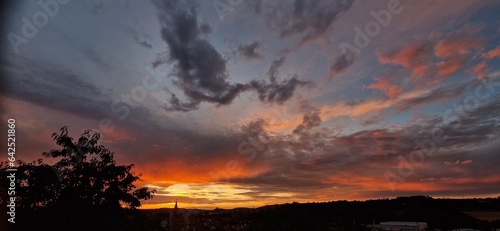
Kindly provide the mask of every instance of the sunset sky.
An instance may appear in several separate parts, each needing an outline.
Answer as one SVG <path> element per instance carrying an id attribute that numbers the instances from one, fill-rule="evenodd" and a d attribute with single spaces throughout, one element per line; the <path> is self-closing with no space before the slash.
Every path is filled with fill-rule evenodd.
<path id="1" fill-rule="evenodd" d="M 500 1 L 433 1 L 389 0 L 371 1 L 331 0 L 277 1 L 273 0 L 117 1 L 40 0 L 16 2 L 9 5 L 3 15 L 0 67 L 3 89 L 0 93 L 2 128 L 10 117 L 17 123 L 17 158 L 28 162 L 42 157 L 41 153 L 56 147 L 50 135 L 67 125 L 73 138 L 79 136 L 85 128 L 102 133 L 102 144 L 114 151 L 119 164 L 135 164 L 134 172 L 143 174 L 137 185 L 157 189 L 154 200 L 143 202 L 143 208 L 172 207 L 176 199 L 183 208 L 212 208 L 256 207 L 275 203 L 344 200 L 360 200 L 413 195 L 427 195 L 435 197 L 498 197 L 500 193 L 500 7 Z"/>

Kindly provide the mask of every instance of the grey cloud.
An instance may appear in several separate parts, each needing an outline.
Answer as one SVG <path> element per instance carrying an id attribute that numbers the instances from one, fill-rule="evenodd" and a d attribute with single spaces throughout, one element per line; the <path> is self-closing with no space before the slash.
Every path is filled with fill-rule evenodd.
<path id="1" fill-rule="evenodd" d="M 82 53 L 85 57 L 86 58 L 91 61 L 99 67 L 103 72 L 108 73 L 116 67 L 111 65 L 110 64 L 109 60 L 102 53 L 100 54 L 93 49 L 89 47 L 85 47 L 87 48 L 82 48 Z"/>
<path id="2" fill-rule="evenodd" d="M 363 178 L 372 177 L 380 177 L 379 181 L 384 181 L 383 176 L 384 172 L 391 169 L 397 172 L 399 164 L 399 157 L 408 157 L 409 154 L 421 151 L 415 141 L 431 140 L 435 131 L 439 129 L 445 133 L 443 142 L 435 143 L 436 152 L 425 157 L 425 164 L 436 170 L 430 171 L 425 171 L 418 169 L 410 176 L 404 179 L 409 182 L 433 179 L 444 181 L 439 184 L 449 184 L 453 188 L 453 178 L 469 177 L 477 178 L 479 182 L 461 183 L 464 189 L 474 192 L 473 188 L 479 188 L 486 193 L 499 192 L 479 180 L 494 175 L 497 170 L 496 162 L 490 160 L 498 160 L 496 153 L 499 146 L 500 116 L 500 97 L 496 96 L 486 103 L 470 110 L 455 118 L 445 117 L 433 117 L 427 118 L 419 125 L 408 125 L 400 129 L 386 129 L 364 130 L 355 133 L 344 135 L 335 135 L 330 131 L 319 131 L 314 139 L 298 140 L 290 135 L 275 135 L 270 138 L 263 158 L 257 160 L 274 167 L 266 172 L 254 176 L 232 179 L 235 183 L 266 186 L 267 190 L 278 191 L 284 188 L 288 191 L 302 193 L 306 192 L 308 188 L 327 189 L 333 186 L 348 187 L 334 181 L 324 181 L 325 177 L 332 176 L 354 176 Z M 303 122 L 294 132 L 309 126 L 314 127 L 318 125 L 319 120 L 313 111 L 304 115 Z M 456 160 L 473 160 L 470 164 L 461 166 L 461 175 L 444 165 L 444 161 L 454 161 Z M 432 195 L 453 195 L 458 192 L 454 190 L 435 190 Z M 363 185 L 351 186 L 362 190 Z M 380 191 L 374 190 L 374 195 Z M 321 141 L 323 145 L 316 144 Z M 397 191 L 395 195 L 403 191 Z"/>
<path id="3" fill-rule="evenodd" d="M 475 79 L 471 81 L 467 82 L 457 85 L 449 87 L 441 87 L 434 89 L 425 95 L 413 98 L 406 99 L 398 103 L 396 106 L 400 111 L 406 110 L 427 104 L 442 100 L 450 99 L 458 97 L 463 95 L 467 91 L 477 86 L 481 83 Z"/>
<path id="4" fill-rule="evenodd" d="M 246 84 L 227 82 L 228 77 L 226 65 L 226 59 L 214 48 L 211 43 L 200 35 L 205 32 L 206 23 L 199 26 L 196 7 L 186 5 L 181 2 L 173 1 L 168 2 L 160 1 L 153 1 L 158 9 L 160 22 L 162 27 L 161 32 L 162 39 L 169 45 L 169 56 L 167 63 L 174 64 L 174 70 L 172 74 L 174 84 L 182 90 L 188 101 L 189 102 L 181 102 L 174 94 L 170 100 L 170 104 L 165 107 L 168 110 L 188 111 L 197 109 L 199 104 L 202 102 L 212 103 L 218 105 L 229 105 L 240 93 L 251 90 L 255 90 L 259 95 L 259 99 L 265 102 L 275 102 L 282 103 L 291 97 L 297 86 L 304 86 L 305 82 L 297 79 L 296 77 L 278 82 L 275 76 L 271 78 L 270 82 L 254 80 Z M 251 52 L 246 55 L 256 55 Z"/>
<path id="5" fill-rule="evenodd" d="M 259 41 L 255 41 L 251 43 L 246 45 L 238 45 L 237 50 L 237 54 L 247 59 L 261 59 L 264 57 L 263 56 L 258 50 L 262 48 L 262 43 Z"/>
<path id="6" fill-rule="evenodd" d="M 281 58 L 275 60 L 271 63 L 270 67 L 267 72 L 267 74 L 271 82 L 275 82 L 278 74 L 279 68 L 283 65 L 285 61 L 285 57 L 281 57 Z"/>
<path id="7" fill-rule="evenodd" d="M 322 123 L 321 119 L 319 115 L 319 110 L 314 110 L 309 113 L 303 116 L 303 122 L 295 128 L 292 132 L 292 133 L 297 134 L 302 133 L 302 132 L 318 126 Z"/>
<path id="8" fill-rule="evenodd" d="M 190 101 L 192 102 L 181 102 L 177 97 L 175 94 L 171 94 L 171 99 L 170 97 L 169 102 L 171 106 L 165 106 L 164 109 L 168 111 L 180 111 L 185 112 L 190 111 L 194 109 L 198 109 L 198 103 L 196 102 Z"/>
<path id="9" fill-rule="evenodd" d="M 264 136 L 268 142 L 263 150 L 258 152 L 256 158 L 245 164 L 249 166 L 270 166 L 269 171 L 245 177 L 232 177 L 229 182 L 255 186 L 260 186 L 254 193 L 289 191 L 301 195 L 312 189 L 319 190 L 327 190 L 331 187 L 356 187 L 362 190 L 361 185 L 349 186 L 326 178 L 334 176 L 382 177 L 383 172 L 398 167 L 398 156 L 405 156 L 419 150 L 414 141 L 418 139 L 430 139 L 434 130 L 440 128 L 445 132 L 446 140 L 438 145 L 440 151 L 425 160 L 443 170 L 438 172 L 417 171 L 405 180 L 412 181 L 429 178 L 444 179 L 454 177 L 452 172 L 439 164 L 445 161 L 472 159 L 472 164 L 466 166 L 465 173 L 477 178 L 494 174 L 497 157 L 500 107 L 499 96 L 453 118 L 430 117 L 418 125 L 409 125 L 399 130 L 389 129 L 366 130 L 348 134 L 338 135 L 334 131 L 318 127 L 321 121 L 317 112 L 314 108 L 304 106 L 303 122 L 290 134 L 268 135 L 265 130 L 266 120 L 257 120 L 225 135 L 212 133 L 207 134 L 197 131 L 189 131 L 182 128 L 158 128 L 153 121 L 153 117 L 147 109 L 135 110 L 127 120 L 127 124 L 119 124 L 124 130 L 131 131 L 142 140 L 141 145 L 136 142 L 123 143 L 113 148 L 135 164 L 161 169 L 161 162 L 172 159 L 186 159 L 192 167 L 216 159 L 230 160 L 235 158 L 238 145 L 249 137 Z M 43 104 L 70 111 L 79 110 L 89 110 L 87 114 L 100 113 L 89 109 L 105 96 L 102 90 L 86 82 L 80 76 L 72 75 L 46 64 L 38 64 L 27 61 L 11 63 L 3 61 L 2 69 L 17 77 L 7 81 L 10 91 L 3 94 L 16 95 L 30 101 L 42 100 Z M 268 74 L 269 82 L 278 81 L 279 70 L 285 59 L 278 59 L 269 66 Z M 482 183 L 466 183 L 464 187 L 479 187 L 485 192 L 491 192 L 492 188 Z M 147 148 L 160 143 L 166 147 L 162 152 Z M 192 107 L 178 102 L 179 110 Z M 28 73 L 37 73 L 27 75 L 23 72 L 25 65 L 30 67 Z M 63 99 L 77 104 L 64 104 Z M 496 144 L 489 148 L 483 148 L 491 143 Z M 75 98 L 80 95 L 88 98 Z M 445 192 L 434 192 L 438 194 Z"/>
<path id="10" fill-rule="evenodd" d="M 18 56 L 11 59 L 4 59 L 0 60 L 0 66 L 3 75 L 9 76 L 4 83 L 5 91 L 1 93 L 10 97 L 20 99 L 37 104 L 71 112 L 83 116 L 94 118 L 105 115 L 108 111 L 111 101 L 103 90 L 91 83 L 84 80 L 84 77 L 80 76 L 69 70 L 59 67 L 47 62 L 39 61 L 35 61 Z"/>
<path id="11" fill-rule="evenodd" d="M 278 82 L 277 81 L 269 83 L 262 81 L 257 81 L 255 80 L 250 83 L 250 86 L 254 89 L 256 89 L 259 95 L 259 99 L 264 102 L 276 102 L 280 104 L 286 101 L 292 97 L 295 90 L 298 86 L 305 86 L 309 84 L 309 82 L 298 80 L 297 77 L 292 77 L 291 79 L 285 80 Z"/>
<path id="12" fill-rule="evenodd" d="M 261 134 L 266 134 L 265 125 L 266 127 L 266 121 L 262 119 L 258 119 L 256 120 L 249 122 L 251 123 L 246 124 L 241 127 L 241 132 L 246 135 L 249 136 L 253 136 L 253 137 L 257 136 Z"/>
<path id="13" fill-rule="evenodd" d="M 184 111 L 195 109 L 202 101 L 222 105 L 229 104 L 238 94 L 247 88 L 240 84 L 234 84 L 227 82 L 226 60 L 222 56 L 209 42 L 201 37 L 201 32 L 198 23 L 197 13 L 195 7 L 184 7 L 174 2 L 167 3 L 156 1 L 155 2 L 159 9 L 160 19 L 162 27 L 161 32 L 162 39 L 169 45 L 169 62 L 175 64 L 173 74 L 175 77 L 174 82 L 184 93 L 189 98 L 190 102 L 182 104 L 185 106 L 190 105 L 192 108 L 180 107 Z M 176 103 L 170 109 L 179 108 L 180 103 L 175 97 L 170 101 Z"/>
<path id="14" fill-rule="evenodd" d="M 283 64 L 286 58 L 282 57 L 278 59 L 273 61 L 268 70 L 267 73 L 269 81 L 260 81 L 254 80 L 250 82 L 250 86 L 257 91 L 260 100 L 264 102 L 276 102 L 280 104 L 286 101 L 293 96 L 293 94 L 298 86 L 306 86 L 312 84 L 309 82 L 300 80 L 295 76 L 289 79 L 280 81 L 278 79 L 279 69 Z"/>
<path id="15" fill-rule="evenodd" d="M 337 75 L 342 73 L 343 72 L 351 65 L 352 65 L 355 59 L 354 60 L 354 55 L 352 52 L 348 52 L 344 54 L 343 54 L 336 58 L 334 62 L 331 64 L 330 69 L 331 74 Z"/>
<path id="16" fill-rule="evenodd" d="M 287 37 L 295 35 L 300 36 L 303 43 L 316 38 L 325 34 L 327 30 L 337 19 L 340 15 L 349 10 L 353 3 L 353 0 L 340 0 L 336 1 L 326 0 L 295 0 L 294 2 L 288 1 L 280 2 L 275 4 L 266 2 L 269 5 L 261 6 L 262 2 L 257 3 L 258 9 L 262 9 L 264 10 L 263 14 L 267 16 L 268 25 L 275 29 L 279 30 L 281 37 Z"/>
<path id="17" fill-rule="evenodd" d="M 231 182 L 236 183 L 243 184 L 258 185 L 267 186 L 267 190 L 270 190 L 271 187 L 276 189 L 272 191 L 278 191 L 289 190 L 294 188 L 299 191 L 306 189 L 315 188 L 319 188 L 324 187 L 324 183 L 321 183 L 321 178 L 309 177 L 306 173 L 301 174 L 297 174 L 296 170 L 290 169 L 279 169 L 260 174 L 254 177 L 248 178 L 236 178 L 231 180 Z M 309 174 L 312 175 L 318 175 L 314 174 Z"/>
<path id="18" fill-rule="evenodd" d="M 144 33 L 140 33 L 136 30 L 132 28 L 126 28 L 125 30 L 132 36 L 133 36 L 135 42 L 145 48 L 150 49 L 153 47 L 148 40 L 150 40 L 149 36 Z"/>
<path id="19" fill-rule="evenodd" d="M 303 121 L 294 132 L 301 130 L 300 136 L 296 136 L 293 132 L 289 134 L 268 134 L 266 130 L 267 122 L 261 119 L 251 122 L 227 135 L 203 134 L 188 131 L 176 132 L 161 132 L 162 135 L 151 137 L 152 142 L 158 143 L 164 140 L 170 153 L 178 153 L 177 149 L 187 151 L 187 157 L 194 164 L 215 158 L 232 159 L 237 146 L 249 137 L 263 136 L 266 141 L 263 148 L 257 150 L 257 156 L 250 162 L 244 163 L 248 166 L 270 166 L 267 171 L 244 177 L 232 177 L 228 182 L 259 187 L 253 193 L 257 195 L 262 192 L 280 192 L 284 190 L 301 195 L 312 189 L 319 190 L 327 190 L 332 187 L 349 188 L 363 191 L 363 186 L 354 182 L 349 185 L 328 178 L 334 176 L 356 179 L 373 178 L 382 181 L 384 172 L 391 169 L 397 171 L 400 156 L 406 157 L 412 153 L 421 151 L 414 141 L 431 139 L 436 129 L 443 129 L 445 137 L 444 142 L 436 144 L 437 151 L 432 155 L 426 157 L 425 163 L 435 170 L 431 171 L 415 170 L 415 173 L 404 179 L 409 182 L 417 182 L 427 179 L 441 179 L 445 183 L 451 179 L 463 177 L 444 165 L 444 161 L 465 160 L 472 160 L 471 164 L 462 166 L 463 174 L 480 179 L 494 174 L 496 170 L 496 158 L 499 142 L 498 136 L 500 129 L 499 121 L 500 105 L 500 97 L 495 97 L 489 102 L 479 106 L 454 119 L 447 117 L 429 117 L 417 125 L 408 125 L 398 129 L 382 129 L 364 130 L 349 134 L 340 135 L 331 130 L 318 127 L 321 120 L 315 110 L 304 111 Z M 480 183 L 463 183 L 464 188 L 479 187 L 486 192 L 491 192 L 492 188 Z M 435 191 L 435 196 L 446 192 Z M 377 194 L 378 190 L 369 193 Z M 449 193 L 456 193 L 451 189 Z"/>
<path id="20" fill-rule="evenodd" d="M 368 126 L 376 124 L 382 121 L 382 116 L 380 115 L 369 115 L 368 117 L 362 118 L 361 117 L 360 124 L 363 126 Z M 383 122 L 384 124 L 387 122 Z"/>
<path id="21" fill-rule="evenodd" d="M 200 26 L 200 33 L 204 34 L 208 34 L 212 32 L 212 28 L 211 28 L 210 24 L 206 23 L 202 23 Z"/>

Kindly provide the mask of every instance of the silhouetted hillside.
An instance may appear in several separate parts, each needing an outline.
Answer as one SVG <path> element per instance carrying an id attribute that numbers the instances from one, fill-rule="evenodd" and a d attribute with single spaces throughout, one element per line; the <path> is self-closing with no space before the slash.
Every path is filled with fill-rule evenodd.
<path id="1" fill-rule="evenodd" d="M 430 229 L 449 230 L 459 228 L 472 228 L 482 230 L 490 230 L 494 228 L 500 228 L 500 218 L 496 221 L 489 222 L 467 215 L 464 211 L 500 212 L 500 199 L 434 199 L 423 196 L 415 196 L 413 197 L 400 197 L 392 200 L 387 199 L 364 201 L 343 201 L 316 203 L 291 203 L 266 206 L 254 209 L 238 209 L 226 210 L 222 209 L 210 210 L 184 210 L 189 214 L 188 219 L 191 230 L 274 230 L 368 230 L 364 225 L 388 221 L 414 221 L 427 222 Z M 167 210 L 150 210 L 142 212 L 157 218 L 157 222 L 161 222 L 161 217 L 167 217 Z"/>

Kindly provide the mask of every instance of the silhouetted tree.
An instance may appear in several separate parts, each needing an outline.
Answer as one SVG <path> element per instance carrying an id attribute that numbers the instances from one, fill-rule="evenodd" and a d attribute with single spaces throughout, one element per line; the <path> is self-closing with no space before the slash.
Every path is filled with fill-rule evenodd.
<path id="1" fill-rule="evenodd" d="M 53 165 L 44 163 L 42 159 L 29 163 L 18 161 L 16 177 L 17 184 L 16 193 L 16 199 L 17 207 L 25 212 L 25 217 L 38 216 L 38 222 L 47 223 L 52 229 L 56 228 L 74 230 L 78 229 L 125 230 L 124 223 L 124 207 L 134 209 L 141 206 L 141 199 L 151 199 L 155 191 L 145 187 L 137 189 L 134 184 L 141 176 L 130 171 L 135 165 L 117 165 L 114 159 L 114 153 L 102 145 L 97 144 L 101 135 L 90 130 L 85 130 L 79 139 L 75 141 L 68 134 L 67 126 L 60 128 L 60 133 L 54 133 L 52 137 L 60 149 L 55 149 L 42 153 L 45 158 L 52 158 L 56 161 Z M 0 175 L 5 175 L 7 166 L 1 166 Z M 0 201 L 4 202 L 7 198 L 3 197 Z M 2 196 L 8 195 L 2 192 Z"/>

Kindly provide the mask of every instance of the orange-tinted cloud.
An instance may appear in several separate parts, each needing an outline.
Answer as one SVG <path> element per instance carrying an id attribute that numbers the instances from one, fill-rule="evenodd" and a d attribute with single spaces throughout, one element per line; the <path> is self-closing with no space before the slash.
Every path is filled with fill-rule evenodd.
<path id="1" fill-rule="evenodd" d="M 472 160 L 465 160 L 461 162 L 462 165 L 466 165 L 472 163 Z"/>
<path id="2" fill-rule="evenodd" d="M 403 92 L 401 88 L 397 85 L 392 84 L 391 82 L 395 78 L 385 77 L 375 77 L 375 82 L 365 87 L 367 89 L 376 89 L 381 91 L 385 93 L 388 97 L 392 99 L 397 97 L 398 96 Z"/>
<path id="3" fill-rule="evenodd" d="M 460 33 L 460 34 L 450 36 L 445 38 L 438 42 L 434 48 L 434 52 L 436 56 L 440 58 L 459 57 L 463 57 L 469 54 L 473 50 L 477 50 L 481 49 L 485 42 L 484 40 L 477 38 L 473 36 L 467 36 Z"/>
<path id="4" fill-rule="evenodd" d="M 450 59 L 448 60 L 444 60 L 437 63 L 436 67 L 436 71 L 439 76 L 447 76 L 452 74 L 459 70 L 463 65 L 464 63 L 463 61 L 456 59 Z"/>
<path id="5" fill-rule="evenodd" d="M 418 40 L 405 45 L 394 51 L 384 54 L 377 54 L 378 60 L 381 64 L 385 64 L 390 63 L 400 65 L 412 73 L 409 77 L 409 83 L 416 87 L 428 87 L 439 84 L 458 71 L 468 62 L 478 56 L 471 56 L 482 49 L 486 42 L 486 40 L 476 35 L 481 29 L 482 25 L 464 25 L 461 29 L 447 34 L 439 39 Z M 500 55 L 500 47 L 483 54 L 483 58 L 488 59 Z"/>
<path id="6" fill-rule="evenodd" d="M 496 57 L 500 57 L 500 46 L 498 46 L 494 49 L 489 51 L 482 55 L 483 58 L 488 59 L 492 59 Z"/>
<path id="7" fill-rule="evenodd" d="M 456 162 L 445 161 L 444 164 L 447 165 L 466 165 L 472 163 L 472 160 L 465 160 L 461 161 L 459 160 L 454 161 Z"/>
<path id="8" fill-rule="evenodd" d="M 394 85 L 389 88 L 388 95 L 390 98 L 394 98 L 400 95 L 403 91 L 399 86 Z"/>
<path id="9" fill-rule="evenodd" d="M 424 44 L 410 44 L 405 47 L 399 50 L 385 55 L 377 54 L 379 62 L 383 64 L 391 63 L 401 65 L 408 69 L 408 70 L 412 71 L 413 75 L 419 76 L 423 76 L 427 70 L 429 62 L 431 57 L 431 53 Z"/>
<path id="10" fill-rule="evenodd" d="M 487 64 L 486 61 L 484 61 L 471 68 L 473 69 L 468 70 L 469 73 L 476 75 L 477 80 L 478 79 L 480 79 L 484 78 L 489 70 L 489 68 L 487 68 Z"/>
<path id="11" fill-rule="evenodd" d="M 375 115 L 388 108 L 395 107 L 393 106 L 399 107 L 401 103 L 407 102 L 408 100 L 417 99 L 423 96 L 430 94 L 431 90 L 429 89 L 420 89 L 401 93 L 398 97 L 394 98 L 384 99 L 373 98 L 368 100 L 361 101 L 356 103 L 336 103 L 322 106 L 320 110 L 321 112 L 321 118 L 325 121 L 334 118 L 344 116 L 353 117 L 357 117 L 367 115 Z"/>

